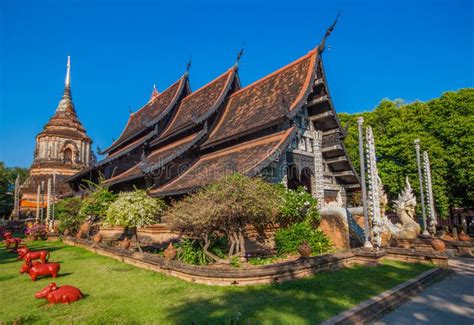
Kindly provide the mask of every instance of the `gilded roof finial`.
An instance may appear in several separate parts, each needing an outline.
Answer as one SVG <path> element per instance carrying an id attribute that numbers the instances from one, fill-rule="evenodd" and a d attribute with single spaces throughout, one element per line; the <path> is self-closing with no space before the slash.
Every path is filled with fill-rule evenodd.
<path id="1" fill-rule="evenodd" d="M 152 100 L 159 95 L 159 92 L 156 87 L 156 84 L 153 84 L 153 88 L 152 93 L 150 98 L 150 102 Z"/>
<path id="2" fill-rule="evenodd" d="M 235 62 L 235 67 L 238 67 L 239 65 L 240 60 L 244 52 L 244 45 L 243 45 L 238 54 Z"/>
<path id="3" fill-rule="evenodd" d="M 63 96 L 58 105 L 56 109 L 56 112 L 65 112 L 74 113 L 74 105 L 72 101 L 71 91 L 70 86 L 70 56 L 68 56 L 67 59 L 67 67 L 65 81 L 65 86 Z"/>
<path id="4" fill-rule="evenodd" d="M 65 81 L 65 87 L 69 88 L 70 86 L 70 56 L 68 56 L 67 59 L 67 69 Z"/>
<path id="5" fill-rule="evenodd" d="M 192 64 L 192 58 L 190 55 L 188 62 L 186 66 L 185 76 L 188 76 L 189 75 L 189 71 Z"/>
<path id="6" fill-rule="evenodd" d="M 324 51 L 325 47 L 326 40 L 332 32 L 337 22 L 341 12 L 341 10 L 339 10 L 339 11 L 334 22 L 332 24 L 326 31 L 326 32 L 323 38 L 317 48 L 317 49 L 320 55 L 323 51 Z"/>

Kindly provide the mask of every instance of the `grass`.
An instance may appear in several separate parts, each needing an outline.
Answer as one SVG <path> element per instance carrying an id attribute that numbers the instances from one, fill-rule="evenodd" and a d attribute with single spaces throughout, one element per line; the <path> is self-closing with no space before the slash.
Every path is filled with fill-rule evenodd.
<path id="1" fill-rule="evenodd" d="M 375 267 L 356 266 L 332 272 L 318 274 L 309 278 L 287 282 L 282 284 L 245 287 L 219 287 L 188 283 L 178 279 L 138 268 L 91 253 L 81 248 L 68 246 L 59 242 L 38 242 L 28 245 L 34 249 L 48 249 L 51 253 L 51 261 L 61 262 L 60 276 L 54 280 L 58 285 L 71 285 L 79 287 L 87 296 L 84 300 L 68 305 L 47 305 L 47 301 L 34 298 L 34 294 L 51 282 L 52 278 L 42 278 L 33 283 L 27 275 L 20 275 L 18 271 L 22 262 L 16 260 L 16 255 L 5 251 L 2 245 L 0 249 L 0 322 L 46 323 L 61 324 L 67 323 L 114 324 L 148 323 L 157 324 L 189 324 L 193 321 L 197 324 L 227 324 L 232 322 L 246 324 L 250 320 L 252 324 L 273 324 L 278 323 L 313 324 L 330 317 L 427 270 L 430 266 L 386 261 L 382 265 Z"/>

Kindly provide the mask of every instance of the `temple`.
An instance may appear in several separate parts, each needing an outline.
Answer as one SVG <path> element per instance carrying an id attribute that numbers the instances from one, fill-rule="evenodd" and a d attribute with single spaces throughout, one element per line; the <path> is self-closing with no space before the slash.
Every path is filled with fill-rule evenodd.
<path id="1" fill-rule="evenodd" d="M 24 216 L 33 216 L 36 212 L 38 207 L 46 208 L 48 200 L 52 204 L 58 197 L 70 195 L 73 191 L 64 180 L 68 178 L 91 165 L 95 160 L 95 156 L 91 150 L 91 141 L 77 116 L 72 99 L 70 83 L 70 57 L 68 57 L 64 92 L 55 112 L 43 129 L 36 137 L 36 143 L 33 163 L 29 170 L 29 175 L 27 179 L 20 187 L 20 213 Z"/>
<path id="2" fill-rule="evenodd" d="M 342 199 L 344 205 L 348 196 L 359 188 L 359 180 L 344 147 L 343 140 L 346 134 L 337 117 L 329 92 L 322 60 L 326 39 L 334 27 L 334 23 L 328 30 L 320 44 L 306 54 L 278 70 L 243 88 L 240 82 L 238 61 L 226 71 L 196 91 L 190 91 L 188 69 L 178 80 L 160 94 L 155 88 L 149 101 L 136 112 L 131 114 L 121 135 L 103 152 L 107 157 L 67 180 L 76 191 L 83 180 L 102 181 L 115 191 L 127 191 L 136 188 L 147 188 L 153 197 L 177 197 L 203 187 L 224 175 L 237 172 L 250 176 L 260 176 L 274 183 L 282 183 L 292 189 L 303 185 L 323 204 Z"/>

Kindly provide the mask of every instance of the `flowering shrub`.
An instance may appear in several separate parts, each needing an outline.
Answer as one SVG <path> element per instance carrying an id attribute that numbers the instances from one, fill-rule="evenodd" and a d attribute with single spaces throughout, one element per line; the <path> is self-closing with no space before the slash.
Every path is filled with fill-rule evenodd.
<path id="1" fill-rule="evenodd" d="M 116 200 L 110 204 L 107 210 L 105 222 L 108 224 L 121 226 L 133 229 L 136 237 L 139 249 L 141 252 L 141 248 L 138 240 L 137 229 L 148 225 L 156 223 L 158 218 L 162 215 L 166 206 L 163 200 L 149 197 L 145 190 L 136 190 L 131 192 L 121 192 Z"/>
<path id="2" fill-rule="evenodd" d="M 280 185 L 278 185 L 281 197 L 281 203 L 278 221 L 280 225 L 284 227 L 306 220 L 315 226 L 320 220 L 317 204 L 317 200 L 312 195 L 306 191 L 304 187 L 299 187 L 295 190 L 288 189 Z"/>
<path id="3" fill-rule="evenodd" d="M 25 234 L 30 236 L 34 236 L 43 237 L 47 235 L 46 227 L 43 225 L 36 223 L 30 228 L 27 227 L 25 231 Z"/>

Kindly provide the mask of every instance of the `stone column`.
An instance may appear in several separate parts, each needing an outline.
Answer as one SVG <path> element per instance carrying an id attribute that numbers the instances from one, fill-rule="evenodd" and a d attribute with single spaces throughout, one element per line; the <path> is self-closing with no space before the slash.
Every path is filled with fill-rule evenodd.
<path id="1" fill-rule="evenodd" d="M 51 194 L 52 200 L 51 214 L 53 227 L 54 227 L 55 216 L 55 212 L 56 194 L 56 172 L 53 172 L 52 190 L 52 196 Z"/>
<path id="2" fill-rule="evenodd" d="M 321 153 L 322 143 L 322 131 L 314 131 L 313 151 L 314 155 L 314 178 L 315 182 L 314 191 L 314 195 L 318 202 L 318 208 L 321 209 L 323 205 L 324 199 L 324 183 L 323 164 L 322 151 Z"/>
<path id="3" fill-rule="evenodd" d="M 424 167 L 425 177 L 425 181 L 427 197 L 427 201 L 428 213 L 430 221 L 430 228 L 433 235 L 436 233 L 436 228 L 437 222 L 436 213 L 435 209 L 433 196 L 432 185 L 431 173 L 429 157 L 427 151 L 423 152 Z"/>
<path id="4" fill-rule="evenodd" d="M 36 207 L 36 217 L 35 221 L 37 224 L 40 220 L 40 203 L 41 187 L 42 186 L 38 185 L 37 190 Z"/>
<path id="5" fill-rule="evenodd" d="M 49 224 L 51 215 L 51 195 L 52 185 L 51 178 L 48 178 L 47 185 L 47 210 L 45 224 L 47 229 L 51 228 L 49 226 Z"/>
<path id="6" fill-rule="evenodd" d="M 361 189 L 364 218 L 364 230 L 365 238 L 364 247 L 368 248 L 372 248 L 373 246 L 370 241 L 370 235 L 368 215 L 367 204 L 367 198 L 365 178 L 365 159 L 364 155 L 363 134 L 363 128 L 362 128 L 364 120 L 362 116 L 357 119 L 358 128 L 359 146 L 360 169 Z"/>
<path id="7" fill-rule="evenodd" d="M 90 156 L 90 145 L 88 142 L 86 145 L 86 157 L 85 162 L 84 162 L 86 166 L 89 166 Z"/>
<path id="8" fill-rule="evenodd" d="M 420 140 L 415 138 L 414 142 L 416 151 L 416 157 L 417 165 L 419 180 L 420 196 L 422 212 L 423 226 L 423 235 L 428 235 L 429 237 L 429 233 L 427 230 L 426 214 L 425 209 L 424 193 L 423 186 L 423 179 L 421 167 L 420 156 Z"/>
<path id="9" fill-rule="evenodd" d="M 371 216 L 372 224 L 372 241 L 378 246 L 376 247 L 380 247 L 382 242 L 381 237 L 383 229 L 383 226 L 380 214 L 380 204 L 379 189 L 380 189 L 378 172 L 376 163 L 375 146 L 374 139 L 371 127 L 369 125 L 366 130 L 367 159 L 367 163 L 369 191 L 368 190 L 369 196 L 370 206 L 369 211 Z"/>
<path id="10" fill-rule="evenodd" d="M 40 209 L 40 222 L 43 223 L 44 217 L 44 187 L 45 185 L 43 180 L 41 183 L 41 189 L 40 194 L 41 192 L 40 200 L 41 198 Z"/>
<path id="11" fill-rule="evenodd" d="M 59 157 L 59 139 L 57 138 L 55 142 L 55 158 L 58 159 Z"/>
<path id="12" fill-rule="evenodd" d="M 84 145 L 84 141 L 81 141 L 80 144 L 79 150 L 80 158 L 80 162 L 83 163 L 85 162 Z"/>

